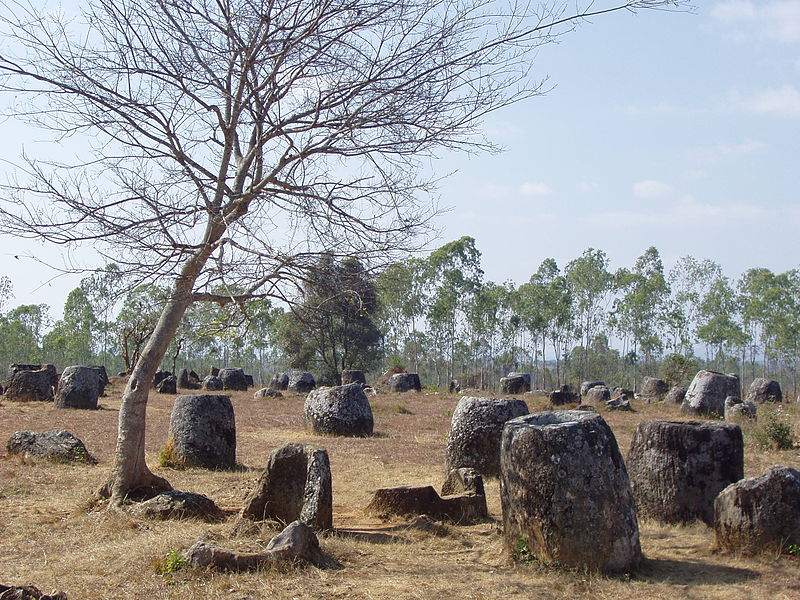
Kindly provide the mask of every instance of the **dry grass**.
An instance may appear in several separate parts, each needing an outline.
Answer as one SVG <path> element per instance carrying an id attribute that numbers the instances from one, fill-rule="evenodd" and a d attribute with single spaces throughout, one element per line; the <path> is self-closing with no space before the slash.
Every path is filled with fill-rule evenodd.
<path id="1" fill-rule="evenodd" d="M 714 534 L 705 526 L 673 527 L 645 522 L 640 527 L 646 560 L 641 570 L 629 578 L 609 578 L 578 572 L 562 572 L 537 565 L 515 563 L 504 550 L 499 533 L 500 506 L 498 481 L 486 482 L 492 522 L 468 527 L 432 527 L 424 522 L 380 522 L 362 513 L 376 487 L 404 484 L 442 484 L 446 436 L 458 396 L 427 394 L 382 395 L 372 398 L 377 435 L 357 439 L 314 436 L 303 429 L 301 395 L 256 400 L 246 393 L 231 394 L 236 409 L 239 471 L 174 470 L 158 466 L 157 454 L 166 444 L 172 397 L 153 394 L 149 405 L 147 451 L 150 465 L 178 489 L 200 492 L 213 498 L 221 507 L 235 513 L 275 447 L 294 440 L 327 448 L 333 470 L 335 531 L 322 537 L 322 546 L 342 564 L 343 569 L 326 571 L 310 568 L 239 574 L 216 574 L 181 571 L 165 577 L 158 573 L 158 563 L 173 549 L 185 549 L 202 534 L 230 547 L 253 548 L 263 545 L 278 530 L 265 527 L 259 538 L 231 538 L 233 518 L 221 524 L 143 521 L 118 512 L 89 509 L 87 499 L 106 477 L 114 449 L 121 382 L 114 381 L 100 411 L 63 411 L 47 405 L 4 402 L 0 405 L 0 442 L 17 430 L 68 429 L 81 438 L 99 462 L 97 466 L 48 463 L 13 457 L 0 458 L 0 584 L 34 584 L 45 590 L 62 589 L 73 599 L 128 598 L 217 598 L 250 599 L 353 598 L 376 599 L 449 597 L 453 600 L 496 597 L 558 599 L 586 598 L 679 599 L 800 599 L 800 559 L 788 555 L 748 557 L 714 554 L 710 549 Z M 636 404 L 637 413 L 604 413 L 625 454 L 638 422 L 657 418 L 682 419 L 676 406 Z M 755 476 L 774 463 L 800 468 L 799 451 L 762 451 L 747 445 L 745 472 Z M 547 408 L 544 400 L 526 397 L 532 412 Z M 800 432 L 800 419 L 792 413 L 795 431 Z"/>

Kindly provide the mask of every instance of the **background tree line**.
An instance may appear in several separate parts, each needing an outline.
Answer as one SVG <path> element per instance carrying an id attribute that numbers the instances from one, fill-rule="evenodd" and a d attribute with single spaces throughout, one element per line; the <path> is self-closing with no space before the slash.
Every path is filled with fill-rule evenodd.
<path id="1" fill-rule="evenodd" d="M 472 237 L 461 237 L 422 257 L 412 257 L 375 273 L 357 260 L 323 256 L 294 298 L 281 307 L 268 300 L 214 304 L 198 303 L 189 308 L 161 366 L 171 370 L 189 366 L 204 373 L 211 366 L 241 366 L 265 382 L 273 372 L 294 368 L 312 370 L 324 383 L 334 383 L 343 368 L 361 368 L 375 375 L 397 365 L 419 373 L 426 384 L 443 388 L 454 377 L 465 387 L 490 388 L 508 371 L 530 371 L 536 387 L 547 388 L 597 378 L 634 389 L 643 376 L 654 375 L 685 385 L 700 367 L 738 373 L 744 382 L 760 376 L 776 378 L 796 395 L 800 340 L 800 273 L 796 269 L 777 274 L 765 268 L 750 268 L 735 281 L 724 275 L 719 263 L 686 255 L 666 273 L 657 248 L 650 247 L 630 266 L 613 270 L 604 251 L 590 248 L 562 267 L 547 257 L 525 283 L 485 281 L 479 251 Z M 105 364 L 111 372 L 130 370 L 155 324 L 167 290 L 153 283 L 121 292 L 122 279 L 113 264 L 85 279 L 67 296 L 62 317 L 54 321 L 46 304 L 11 306 L 14 286 L 7 277 L 0 278 L 0 361 L 68 364 Z M 216 293 L 236 297 L 238 290 L 219 289 Z"/>

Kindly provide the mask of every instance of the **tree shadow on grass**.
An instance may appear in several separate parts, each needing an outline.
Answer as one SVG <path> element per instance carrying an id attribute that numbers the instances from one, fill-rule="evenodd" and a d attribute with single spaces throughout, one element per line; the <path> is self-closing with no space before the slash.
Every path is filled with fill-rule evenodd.
<path id="1" fill-rule="evenodd" d="M 652 583 L 663 583 L 688 585 L 695 584 L 720 585 L 741 583 L 758 578 L 760 574 L 753 570 L 697 561 L 658 559 L 649 559 L 645 558 L 635 575 L 635 579 Z"/>

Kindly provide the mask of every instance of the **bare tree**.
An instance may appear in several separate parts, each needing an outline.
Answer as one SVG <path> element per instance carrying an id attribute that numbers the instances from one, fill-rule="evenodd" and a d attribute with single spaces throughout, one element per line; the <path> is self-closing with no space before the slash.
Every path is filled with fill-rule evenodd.
<path id="1" fill-rule="evenodd" d="M 301 281 L 322 250 L 373 261 L 410 248 L 435 211 L 427 195 L 433 188 L 424 161 L 445 150 L 493 150 L 479 134 L 480 120 L 492 111 L 543 92 L 542 83 L 529 76 L 532 52 L 593 15 L 622 10 L 687 7 L 686 0 L 622 0 L 605 6 L 557 1 L 523 4 L 481 0 L 91 0 L 78 16 L 40 11 L 27 3 L 3 2 L 0 23 L 5 40 L 0 63 L 3 89 L 23 101 L 13 111 L 60 136 L 88 138 L 92 149 L 73 163 L 29 159 L 10 183 L 1 209 L 5 231 L 65 245 L 90 244 L 136 283 L 170 280 L 171 290 L 157 324 L 130 375 L 119 414 L 119 433 L 113 473 L 101 492 L 116 503 L 126 496 L 147 496 L 170 485 L 147 468 L 144 455 L 145 413 L 150 383 L 189 304 L 195 301 L 242 302 L 257 296 L 284 296 L 284 283 Z M 225 295 L 213 292 L 219 289 L 245 290 Z"/>

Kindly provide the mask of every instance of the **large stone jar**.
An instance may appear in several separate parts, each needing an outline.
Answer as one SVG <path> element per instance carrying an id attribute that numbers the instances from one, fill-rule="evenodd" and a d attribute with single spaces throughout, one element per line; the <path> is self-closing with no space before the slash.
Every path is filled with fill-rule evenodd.
<path id="1" fill-rule="evenodd" d="M 523 400 L 508 398 L 488 398 L 463 396 L 459 402 L 453 414 L 447 445 L 447 471 L 464 467 L 474 468 L 484 476 L 498 476 L 500 472 L 500 440 L 504 424 L 509 420 L 529 413 L 529 409 Z"/>
<path id="2" fill-rule="evenodd" d="M 189 467 L 198 467 L 217 470 L 233 469 L 236 465 L 236 433 L 234 411 L 229 395 L 180 395 L 175 400 L 171 415 L 169 433 L 169 444 L 174 462 Z"/>
<path id="3" fill-rule="evenodd" d="M 655 420 L 640 423 L 633 438 L 628 460 L 628 465 L 634 497 L 639 515 L 671 524 L 686 523 L 699 519 L 711 526 L 714 520 L 714 501 L 718 493 L 743 477 L 743 439 L 740 427 L 732 423 L 705 421 L 669 421 Z"/>
<path id="4" fill-rule="evenodd" d="M 572 410 L 535 413 L 506 422 L 501 441 L 501 494 L 505 543 L 513 553 L 523 546 L 540 562 L 609 573 L 629 571 L 637 566 L 641 559 L 638 523 L 626 469 L 613 433 L 599 413 Z"/>

